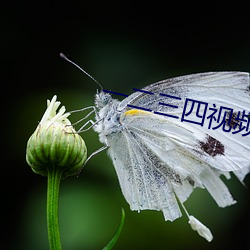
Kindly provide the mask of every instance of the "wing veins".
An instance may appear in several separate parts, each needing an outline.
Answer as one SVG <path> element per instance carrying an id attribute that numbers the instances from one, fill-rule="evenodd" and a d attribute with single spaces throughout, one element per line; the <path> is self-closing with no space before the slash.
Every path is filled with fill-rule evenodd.
<path id="1" fill-rule="evenodd" d="M 149 197 L 145 182 L 144 173 L 141 168 L 140 165 L 139 165 L 141 173 L 143 174 L 143 179 L 142 177 L 143 181 L 144 189 L 146 192 L 147 202 L 149 206 Z M 140 198 L 139 198 L 140 196 L 138 192 L 139 189 L 137 181 L 135 171 L 134 173 L 134 168 L 132 167 L 133 174 L 135 182 L 137 186 L 136 191 L 137 189 L 137 196 L 139 203 L 139 207 L 140 205 Z M 133 147 L 129 146 L 128 149 L 129 147 L 129 154 L 131 155 L 135 155 L 137 160 L 137 155 L 132 152 L 131 148 Z M 128 136 L 125 132 L 125 135 L 127 142 L 128 145 L 131 145 L 130 140 L 128 137 Z M 134 138 L 135 137 L 131 136 L 133 139 L 134 143 L 135 143 L 140 147 L 137 142 Z M 127 133 L 130 133 L 128 130 Z M 132 156 L 131 159 L 133 158 Z"/>

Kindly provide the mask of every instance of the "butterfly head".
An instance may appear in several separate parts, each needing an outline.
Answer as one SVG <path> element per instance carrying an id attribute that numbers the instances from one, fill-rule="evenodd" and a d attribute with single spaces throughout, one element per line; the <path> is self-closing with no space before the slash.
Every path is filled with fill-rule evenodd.
<path id="1" fill-rule="evenodd" d="M 95 106 L 99 109 L 100 109 L 108 105 L 112 100 L 112 99 L 111 95 L 102 91 L 101 92 L 97 92 L 96 96 L 95 97 Z"/>

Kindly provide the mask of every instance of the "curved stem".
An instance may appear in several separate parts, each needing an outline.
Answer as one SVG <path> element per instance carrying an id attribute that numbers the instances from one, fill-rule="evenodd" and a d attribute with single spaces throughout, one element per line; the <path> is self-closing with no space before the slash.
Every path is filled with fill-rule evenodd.
<path id="1" fill-rule="evenodd" d="M 53 168 L 48 168 L 48 172 L 47 193 L 47 223 L 48 235 L 50 250 L 61 250 L 60 232 L 59 229 L 59 210 L 58 212 L 59 204 L 59 193 L 60 183 L 62 172 L 60 168 L 56 167 L 51 167 Z"/>
<path id="2" fill-rule="evenodd" d="M 111 240 L 102 250 L 111 250 L 115 244 L 119 237 L 123 227 L 125 219 L 125 212 L 123 208 L 122 209 L 122 216 L 119 227 L 118 228 L 115 234 Z"/>

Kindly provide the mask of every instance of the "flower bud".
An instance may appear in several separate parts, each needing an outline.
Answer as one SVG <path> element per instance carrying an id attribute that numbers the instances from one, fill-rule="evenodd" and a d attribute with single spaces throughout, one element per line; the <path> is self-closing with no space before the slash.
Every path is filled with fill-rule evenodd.
<path id="1" fill-rule="evenodd" d="M 56 101 L 57 96 L 54 96 L 51 101 L 47 100 L 47 109 L 44 114 L 41 121 L 34 132 L 29 139 L 27 144 L 26 159 L 27 162 L 35 173 L 47 176 L 48 172 L 51 168 L 59 168 L 55 170 L 62 171 L 62 177 L 65 177 L 77 174 L 83 165 L 87 157 L 87 150 L 84 142 L 80 135 L 76 133 L 70 122 L 67 118 L 71 113 L 65 113 L 66 109 L 63 105 L 57 113 L 56 112 L 61 102 Z"/>

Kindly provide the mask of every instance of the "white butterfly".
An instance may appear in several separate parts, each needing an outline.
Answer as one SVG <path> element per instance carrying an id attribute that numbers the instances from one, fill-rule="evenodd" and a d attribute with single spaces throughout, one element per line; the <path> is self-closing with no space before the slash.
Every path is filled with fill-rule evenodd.
<path id="1" fill-rule="evenodd" d="M 241 117 L 243 111 L 250 112 L 250 89 L 248 73 L 236 72 L 212 72 L 183 76 L 165 80 L 150 85 L 120 101 L 112 98 L 110 94 L 102 91 L 96 94 L 95 104 L 96 108 L 96 122 L 93 127 L 99 135 L 99 139 L 107 148 L 114 165 L 124 197 L 130 205 L 131 210 L 161 210 L 166 220 L 172 221 L 181 216 L 178 200 L 188 215 L 192 228 L 209 241 L 213 239 L 209 229 L 192 216 L 188 214 L 183 204 L 190 195 L 195 187 L 206 188 L 220 208 L 236 203 L 226 186 L 220 178 L 220 174 L 229 178 L 232 171 L 241 182 L 250 170 L 250 136 L 242 136 L 243 129 L 249 129 L 249 116 Z M 208 103 L 212 108 L 226 107 L 231 109 L 221 109 L 221 119 L 223 111 L 232 109 L 231 118 L 228 110 L 221 126 L 216 129 L 208 129 L 210 120 L 205 118 L 203 126 L 189 122 L 181 121 L 181 119 L 187 98 L 193 100 L 197 100 Z M 205 104 L 199 104 L 198 110 L 191 106 L 186 106 L 189 119 L 198 123 L 205 109 Z M 225 130 L 230 130 L 230 132 L 223 131 L 222 126 L 223 124 Z M 231 133 L 241 129 L 241 133 Z M 215 126 L 220 124 L 213 120 Z M 170 105 L 158 104 L 165 103 Z M 240 112 L 238 117 L 235 116 Z"/>
<path id="2" fill-rule="evenodd" d="M 99 135 L 100 142 L 104 144 L 102 148 L 91 154 L 87 160 L 97 153 L 107 148 L 117 173 L 122 192 L 130 206 L 131 210 L 161 210 L 166 220 L 173 221 L 181 216 L 180 204 L 187 215 L 192 229 L 197 231 L 204 238 L 210 241 L 214 238 L 209 229 L 193 216 L 189 214 L 183 204 L 196 187 L 205 188 L 220 207 L 226 207 L 236 202 L 230 193 L 227 187 L 219 177 L 223 175 L 230 179 L 231 172 L 243 183 L 244 178 L 250 171 L 250 91 L 249 74 L 242 72 L 212 72 L 188 75 L 164 80 L 150 85 L 127 97 L 121 102 L 112 98 L 110 94 L 103 91 L 102 87 L 95 79 L 73 62 L 61 54 L 63 58 L 77 67 L 101 86 L 101 92 L 96 94 L 93 110 L 85 117 L 81 121 L 89 117 L 94 111 L 96 115 L 96 121 L 89 120 L 79 131 L 84 131 L 87 124 L 92 123 L 93 128 Z M 81 109 L 84 110 L 92 107 Z"/>

